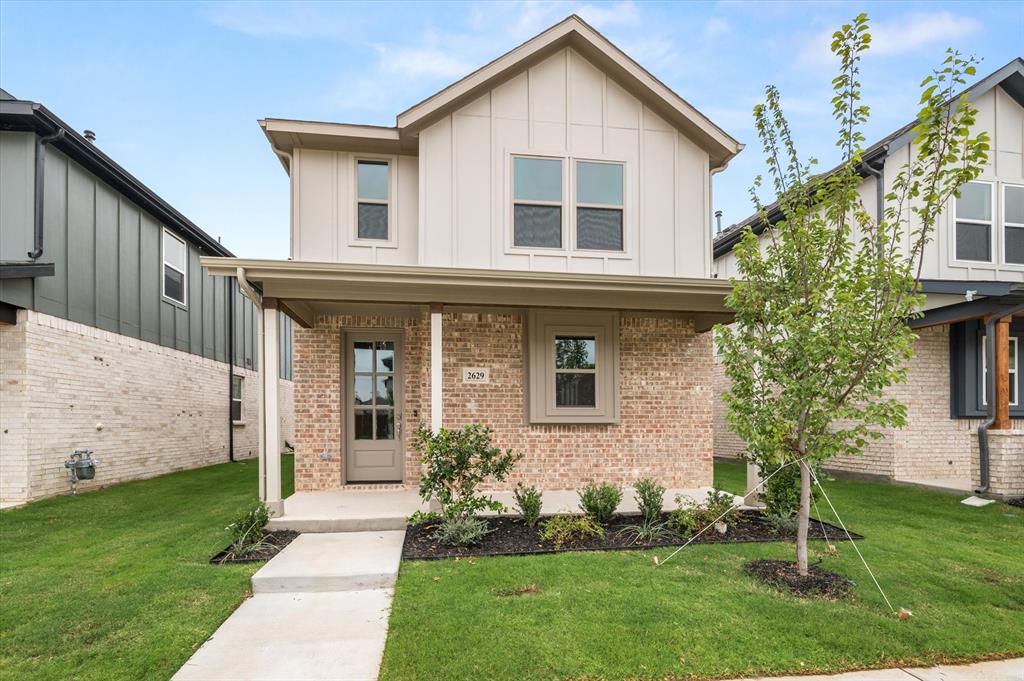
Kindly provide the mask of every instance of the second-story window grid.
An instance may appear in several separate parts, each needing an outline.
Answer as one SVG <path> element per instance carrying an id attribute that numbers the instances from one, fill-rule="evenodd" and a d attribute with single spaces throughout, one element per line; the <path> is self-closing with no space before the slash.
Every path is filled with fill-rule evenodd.
<path id="1" fill-rule="evenodd" d="M 1003 218 L 1004 240 L 1004 261 L 1009 264 L 1024 264 L 1024 185 L 1012 185 L 1008 184 L 1003 186 Z"/>
<path id="2" fill-rule="evenodd" d="M 965 261 L 992 262 L 993 192 L 992 185 L 985 182 L 970 182 L 961 187 L 961 196 L 956 200 L 955 217 L 955 259 Z"/>
<path id="3" fill-rule="evenodd" d="M 624 168 L 622 163 L 588 161 L 576 161 L 575 185 L 576 191 L 576 249 L 583 250 L 623 251 L 624 246 L 623 228 L 624 208 Z"/>
<path id="4" fill-rule="evenodd" d="M 513 247 L 561 248 L 563 244 L 563 165 L 561 159 L 536 157 L 516 156 L 513 160 Z"/>
<path id="5" fill-rule="evenodd" d="M 356 235 L 358 239 L 389 240 L 389 162 L 382 160 L 357 160 L 357 224 Z"/>

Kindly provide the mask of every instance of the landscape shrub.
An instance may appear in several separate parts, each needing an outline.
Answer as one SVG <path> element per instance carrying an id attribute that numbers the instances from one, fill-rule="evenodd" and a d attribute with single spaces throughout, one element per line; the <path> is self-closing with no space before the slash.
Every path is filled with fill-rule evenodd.
<path id="1" fill-rule="evenodd" d="M 270 518 L 269 508 L 261 500 L 255 500 L 249 507 L 238 515 L 235 520 L 225 528 L 229 536 L 229 546 L 224 556 L 225 559 L 235 558 L 263 548 L 268 545 L 264 539 L 265 535 L 264 529 Z"/>
<path id="2" fill-rule="evenodd" d="M 759 467 L 759 475 L 762 480 L 771 475 L 770 479 L 762 486 L 760 494 L 765 506 L 765 515 L 785 516 L 790 517 L 798 512 L 800 504 L 800 470 L 798 465 L 794 464 L 778 470 L 777 465 L 767 470 Z M 813 463 L 812 468 L 815 476 L 822 477 L 820 465 Z M 818 497 L 817 486 L 811 485 L 811 499 L 816 501 Z"/>
<path id="3" fill-rule="evenodd" d="M 619 530 L 618 534 L 627 537 L 634 544 L 649 544 L 659 540 L 667 538 L 673 535 L 673 531 L 669 528 L 668 523 L 660 520 L 650 521 L 645 519 L 640 523 L 626 526 Z"/>
<path id="4" fill-rule="evenodd" d="M 442 519 L 432 537 L 441 543 L 452 546 L 468 546 L 478 543 L 485 535 L 491 531 L 486 520 L 472 516 L 468 517 L 452 516 Z"/>
<path id="5" fill-rule="evenodd" d="M 557 547 L 595 537 L 605 537 L 605 530 L 591 516 L 584 516 L 558 515 L 550 518 L 540 523 L 540 535 L 543 540 L 552 542 Z"/>
<path id="6" fill-rule="evenodd" d="M 599 484 L 591 482 L 578 493 L 580 501 L 579 507 L 599 525 L 607 525 L 617 509 L 622 497 L 622 492 L 619 487 L 609 484 Z"/>
<path id="7" fill-rule="evenodd" d="M 641 478 L 634 483 L 634 497 L 638 505 L 641 516 L 646 524 L 653 524 L 660 520 L 664 504 L 665 488 L 659 485 L 651 478 Z"/>
<path id="8" fill-rule="evenodd" d="M 542 508 L 542 494 L 536 486 L 532 485 L 527 486 L 520 482 L 514 490 L 513 494 L 517 509 L 527 525 L 532 527 L 536 525 L 539 519 Z"/>
<path id="9" fill-rule="evenodd" d="M 432 511 L 428 512 L 417 510 L 407 518 L 407 524 L 412 527 L 438 524 L 442 519 L 440 514 Z"/>
<path id="10" fill-rule="evenodd" d="M 733 495 L 715 490 L 711 490 L 708 494 L 705 502 L 689 506 L 687 499 L 681 495 L 677 495 L 675 499 L 678 508 L 671 512 L 668 522 L 669 529 L 677 534 L 687 537 L 700 532 L 715 522 L 723 522 L 726 526 L 734 524 L 739 514 Z"/>
<path id="11" fill-rule="evenodd" d="M 523 455 L 510 449 L 503 451 L 491 444 L 491 429 L 480 424 L 467 424 L 462 429 L 450 430 L 442 427 L 435 433 L 423 425 L 417 430 L 414 447 L 420 454 L 424 469 L 421 475 L 419 490 L 421 498 L 427 501 L 436 498 L 440 504 L 445 520 L 453 518 L 468 519 L 482 510 L 504 511 L 504 505 L 487 495 L 477 493 L 477 486 L 488 478 L 498 481 L 503 481 Z"/>

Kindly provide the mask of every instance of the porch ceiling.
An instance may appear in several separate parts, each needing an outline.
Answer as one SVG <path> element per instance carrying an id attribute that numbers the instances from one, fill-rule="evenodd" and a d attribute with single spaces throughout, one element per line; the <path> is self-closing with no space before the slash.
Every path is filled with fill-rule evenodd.
<path id="1" fill-rule="evenodd" d="M 235 277 L 242 269 L 245 278 L 260 288 L 264 296 L 281 300 L 286 312 L 302 325 L 308 323 L 302 310 L 317 302 L 338 301 L 342 302 L 604 309 L 693 313 L 700 328 L 728 320 L 730 313 L 723 303 L 731 285 L 726 280 L 620 275 L 533 272 L 396 265 L 361 265 L 355 264 L 203 257 L 200 262 L 213 275 Z"/>

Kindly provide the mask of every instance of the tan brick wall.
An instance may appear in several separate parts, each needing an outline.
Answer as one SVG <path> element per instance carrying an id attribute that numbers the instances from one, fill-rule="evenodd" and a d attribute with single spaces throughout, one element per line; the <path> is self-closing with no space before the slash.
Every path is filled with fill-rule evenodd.
<path id="1" fill-rule="evenodd" d="M 627 484 L 649 474 L 668 487 L 691 487 L 711 484 L 712 424 L 710 335 L 694 333 L 691 322 L 678 319 L 623 315 L 620 325 L 621 420 L 619 424 L 561 425 L 532 425 L 525 418 L 524 314 L 518 313 L 446 312 L 443 317 L 445 425 L 453 428 L 475 420 L 493 427 L 495 445 L 517 449 L 525 454 L 505 488 L 523 479 L 550 489 L 575 488 L 590 480 Z M 341 486 L 340 347 L 342 328 L 401 328 L 404 333 L 406 451 L 405 484 L 414 485 L 418 482 L 419 464 L 410 441 L 417 423 L 430 421 L 429 324 L 426 309 L 410 317 L 333 316 L 320 318 L 315 329 L 296 329 L 295 348 L 296 477 L 298 489 L 321 489 Z M 490 368 L 490 384 L 462 384 L 461 369 L 467 366 Z"/>
<path id="2" fill-rule="evenodd" d="M 940 326 L 918 331 L 914 357 L 909 362 L 908 382 L 891 387 L 890 392 L 907 406 L 907 425 L 900 429 L 888 429 L 886 437 L 869 444 L 862 455 L 857 457 L 838 457 L 828 461 L 827 468 L 841 471 L 882 476 L 899 480 L 945 479 L 970 480 L 977 458 L 976 430 L 981 421 L 977 419 L 955 419 L 950 417 L 950 383 L 949 326 Z M 719 397 L 715 406 L 716 454 L 730 455 L 736 451 L 736 444 L 725 422 L 725 406 Z M 715 369 L 716 396 L 726 389 L 727 383 L 723 368 L 716 362 Z"/>
<path id="3" fill-rule="evenodd" d="M 95 481 L 82 483 L 82 490 L 228 460 L 228 388 L 226 364 L 165 347 L 31 311 L 20 311 L 18 325 L 0 328 L 0 404 L 3 426 L 0 430 L 0 473 L 4 473 L 1 489 L 4 504 L 65 492 L 69 488 L 62 462 L 77 447 L 92 448 L 100 462 Z M 257 454 L 259 385 L 254 372 L 235 369 L 245 377 L 243 416 L 247 425 L 234 427 L 236 457 Z"/>
<path id="4" fill-rule="evenodd" d="M 1024 496 L 1024 430 L 993 431 L 989 430 L 989 493 L 1004 497 L 1017 497 Z M 980 484 L 979 462 L 975 456 L 972 467 L 972 478 L 975 484 Z M 973 444 L 977 445 L 977 433 L 972 436 Z"/>
<path id="5" fill-rule="evenodd" d="M 729 380 L 725 373 L 721 357 L 715 352 L 713 362 L 713 383 L 714 395 L 713 406 L 714 428 L 714 452 L 715 456 L 736 457 L 745 452 L 746 448 L 745 444 L 730 428 L 727 421 L 727 406 L 722 397 L 729 385 Z"/>

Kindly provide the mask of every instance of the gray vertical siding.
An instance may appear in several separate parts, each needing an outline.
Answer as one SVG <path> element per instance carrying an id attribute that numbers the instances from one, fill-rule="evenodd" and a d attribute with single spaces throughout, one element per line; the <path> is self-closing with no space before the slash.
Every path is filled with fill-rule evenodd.
<path id="1" fill-rule="evenodd" d="M 200 250 L 188 243 L 186 307 L 162 297 L 162 242 L 164 225 L 52 146 L 46 155 L 44 204 L 44 253 L 40 261 L 55 263 L 55 276 L 32 279 L 0 280 L 0 301 L 221 361 L 227 361 L 227 295 L 233 295 L 236 324 L 232 359 L 237 366 L 256 369 L 258 344 L 255 308 L 232 279 L 211 276 L 199 265 Z M 32 245 L 34 210 L 34 133 L 0 132 L 0 260 L 25 260 Z M 281 375 L 291 376 L 291 321 L 287 325 L 288 362 L 279 361 Z"/>

